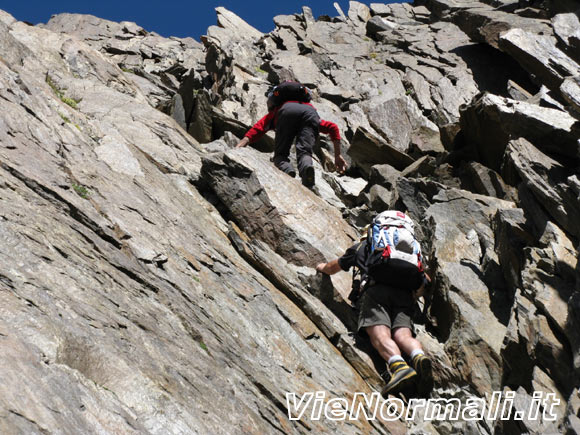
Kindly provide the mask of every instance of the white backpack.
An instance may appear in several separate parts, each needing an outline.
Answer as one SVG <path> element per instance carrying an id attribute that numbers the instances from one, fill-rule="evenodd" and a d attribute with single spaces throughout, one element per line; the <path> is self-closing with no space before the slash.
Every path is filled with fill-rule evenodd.
<path id="1" fill-rule="evenodd" d="M 422 262 L 420 243 L 415 238 L 413 221 L 405 214 L 399 211 L 385 211 L 376 216 L 369 228 L 367 239 L 368 250 L 369 250 L 366 263 L 369 277 L 376 282 L 394 287 L 415 290 L 422 284 L 424 273 Z"/>

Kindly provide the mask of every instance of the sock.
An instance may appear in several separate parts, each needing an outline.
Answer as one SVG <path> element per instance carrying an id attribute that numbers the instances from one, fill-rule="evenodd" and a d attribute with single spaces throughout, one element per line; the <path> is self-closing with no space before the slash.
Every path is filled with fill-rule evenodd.
<path id="1" fill-rule="evenodd" d="M 388 365 L 390 366 L 393 363 L 398 361 L 405 362 L 401 355 L 395 355 L 391 357 L 390 357 L 388 361 Z"/>
<path id="2" fill-rule="evenodd" d="M 424 355 L 424 351 L 421 349 L 416 349 L 412 351 L 410 355 L 411 359 L 413 359 L 418 355 Z"/>

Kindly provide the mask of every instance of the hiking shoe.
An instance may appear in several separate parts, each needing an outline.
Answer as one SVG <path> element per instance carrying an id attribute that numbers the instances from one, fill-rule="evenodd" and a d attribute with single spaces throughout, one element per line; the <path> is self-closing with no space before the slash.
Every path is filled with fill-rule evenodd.
<path id="1" fill-rule="evenodd" d="M 287 176 L 288 175 L 293 178 L 297 177 L 296 176 L 296 172 L 294 170 L 290 170 L 292 171 L 287 172 Z"/>
<path id="2" fill-rule="evenodd" d="M 302 184 L 307 187 L 311 187 L 314 186 L 315 182 L 315 171 L 313 166 L 307 166 L 303 171 L 301 175 L 302 180 Z"/>
<path id="3" fill-rule="evenodd" d="M 414 357 L 412 361 L 412 365 L 415 370 L 421 378 L 427 380 L 432 378 L 432 364 L 430 359 L 423 354 L 419 354 Z"/>
<path id="4" fill-rule="evenodd" d="M 381 392 L 382 396 L 385 397 L 389 394 L 396 394 L 413 383 L 417 375 L 416 371 L 405 362 L 401 361 L 393 362 L 390 367 L 392 372 L 392 375 L 390 380 Z"/>
<path id="5" fill-rule="evenodd" d="M 421 394 L 429 393 L 432 390 L 433 386 L 432 363 L 430 359 L 423 354 L 419 354 L 414 357 L 412 361 L 412 365 L 418 374 L 420 378 L 420 387 L 419 389 Z"/>

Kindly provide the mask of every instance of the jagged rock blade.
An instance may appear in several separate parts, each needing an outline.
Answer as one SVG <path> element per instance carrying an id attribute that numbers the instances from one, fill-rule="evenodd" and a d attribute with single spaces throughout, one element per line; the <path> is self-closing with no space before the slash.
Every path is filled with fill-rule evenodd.
<path id="1" fill-rule="evenodd" d="M 203 160 L 202 177 L 211 187 L 227 210 L 232 219 L 247 233 L 265 242 L 277 253 L 290 262 L 302 266 L 314 267 L 319 262 L 332 259 L 341 254 L 357 237 L 355 233 L 342 219 L 339 213 L 310 191 L 301 185 L 299 178 L 294 180 L 274 166 L 264 154 L 248 148 L 232 150 L 224 154 L 214 155 Z M 350 282 L 340 277 L 338 287 L 346 300 Z M 277 187 L 284 186 L 284 190 Z"/>

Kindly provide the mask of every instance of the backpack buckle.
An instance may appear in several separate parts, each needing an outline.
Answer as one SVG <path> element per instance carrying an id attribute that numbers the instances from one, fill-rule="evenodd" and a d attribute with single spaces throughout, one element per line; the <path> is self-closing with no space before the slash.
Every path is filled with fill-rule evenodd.
<path id="1" fill-rule="evenodd" d="M 383 251 L 382 256 L 383 258 L 387 258 L 390 257 L 391 253 L 391 249 L 390 245 L 387 245 Z"/>

